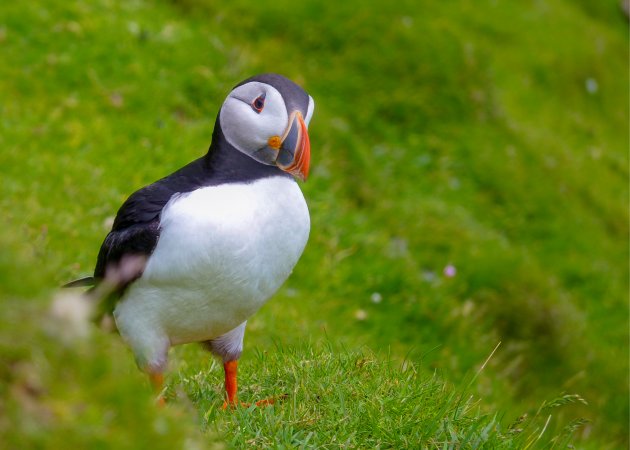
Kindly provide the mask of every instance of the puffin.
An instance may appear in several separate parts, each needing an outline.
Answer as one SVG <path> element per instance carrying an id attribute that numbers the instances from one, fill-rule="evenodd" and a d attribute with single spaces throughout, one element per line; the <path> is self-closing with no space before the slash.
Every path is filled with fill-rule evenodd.
<path id="1" fill-rule="evenodd" d="M 237 406 L 237 369 L 248 319 L 272 297 L 289 276 L 305 248 L 310 233 L 310 218 L 307 204 L 297 181 L 307 180 L 310 164 L 310 144 L 308 128 L 314 109 L 314 100 L 302 87 L 284 76 L 268 73 L 250 77 L 234 87 L 223 103 L 217 116 L 208 153 L 175 172 L 133 193 L 121 206 L 98 254 L 93 276 L 69 282 L 65 287 L 92 286 L 89 291 L 107 303 L 118 332 L 133 352 L 138 367 L 147 374 L 156 391 L 161 393 L 170 347 L 188 343 L 201 343 L 222 361 L 225 374 L 225 408 Z M 256 404 L 274 403 L 272 398 Z"/>

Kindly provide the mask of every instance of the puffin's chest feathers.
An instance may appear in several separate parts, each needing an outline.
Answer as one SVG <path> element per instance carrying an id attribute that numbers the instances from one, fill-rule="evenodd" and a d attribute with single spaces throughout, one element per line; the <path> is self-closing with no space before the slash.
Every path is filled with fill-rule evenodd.
<path id="1" fill-rule="evenodd" d="M 229 283 L 232 289 L 238 291 L 239 286 L 246 288 L 253 295 L 270 295 L 286 279 L 302 252 L 308 237 L 310 222 L 305 200 L 295 181 L 284 177 L 271 177 L 247 184 L 227 184 L 204 188 L 173 198 L 165 208 L 161 217 L 161 235 L 154 253 L 150 259 L 143 277 L 149 282 L 169 284 L 183 282 L 188 286 L 201 288 L 208 285 L 214 290 L 223 282 Z"/>

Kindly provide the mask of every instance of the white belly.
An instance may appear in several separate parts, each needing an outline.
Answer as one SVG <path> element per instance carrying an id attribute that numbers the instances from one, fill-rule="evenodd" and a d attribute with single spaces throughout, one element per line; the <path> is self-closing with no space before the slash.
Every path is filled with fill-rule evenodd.
<path id="1" fill-rule="evenodd" d="M 275 177 L 260 180 L 250 184 L 228 184 L 204 188 L 172 199 L 162 212 L 160 238 L 143 274 L 128 290 L 115 311 L 116 322 L 123 336 L 130 341 L 145 339 L 140 335 L 157 333 L 169 338 L 171 345 L 208 340 L 219 336 L 236 327 L 259 309 L 277 290 L 290 274 L 307 242 L 310 226 L 308 210 L 303 196 L 296 182 L 287 178 Z"/>

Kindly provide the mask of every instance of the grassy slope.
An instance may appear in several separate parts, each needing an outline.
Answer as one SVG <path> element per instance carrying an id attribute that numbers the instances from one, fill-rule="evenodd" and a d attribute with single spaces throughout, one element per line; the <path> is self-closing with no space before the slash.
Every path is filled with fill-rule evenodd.
<path id="1" fill-rule="evenodd" d="M 3 194 L 0 266 L 1 294 L 17 315 L 2 319 L 38 331 L 39 324 L 22 318 L 38 314 L 52 285 L 89 270 L 112 213 L 128 193 L 197 157 L 207 146 L 218 105 L 235 82 L 257 71 L 278 71 L 303 83 L 318 103 L 312 130 L 314 176 L 303 186 L 313 215 L 312 241 L 286 289 L 249 324 L 248 347 L 271 348 L 325 333 L 330 341 L 353 348 L 365 344 L 380 354 L 417 361 L 423 374 L 432 369 L 458 385 L 482 363 L 499 340 L 503 344 L 473 386 L 487 411 L 497 408 L 507 412 L 505 423 L 563 391 L 580 393 L 590 406 L 562 409 L 552 427 L 583 415 L 592 421 L 580 431 L 592 448 L 619 445 L 627 440 L 627 299 L 628 109 L 626 25 L 613 3 L 563 2 L 519 6 L 486 2 L 453 6 L 445 2 L 369 5 L 276 2 L 272 5 L 177 2 L 168 4 L 102 2 L 87 5 L 52 1 L 43 6 L 13 3 L 0 5 L 0 96 L 0 169 Z M 112 426 L 79 422 L 96 434 L 111 431 L 140 440 L 165 430 L 153 421 L 166 420 L 174 440 L 191 433 L 176 407 L 164 420 L 149 409 L 135 428 L 149 429 L 146 435 L 124 428 L 125 412 L 142 408 L 150 393 L 133 398 L 115 393 L 139 390 L 142 382 L 129 363 L 111 362 L 90 366 L 123 350 L 99 336 L 97 353 L 85 363 L 29 339 L 16 347 L 13 326 L 5 326 L 1 348 L 7 364 L 3 373 L 21 386 L 17 361 L 34 360 L 53 369 L 65 358 L 78 386 L 97 373 L 115 374 L 115 384 L 105 375 L 104 392 L 95 402 L 96 411 L 113 410 Z M 190 366 L 188 378 L 172 375 L 190 394 L 204 385 L 197 375 L 203 363 L 193 350 L 177 350 L 175 366 Z M 55 377 L 47 385 L 52 397 L 80 404 L 93 393 L 79 386 L 70 395 Z M 72 416 L 59 401 L 50 414 L 50 427 L 73 435 Z M 300 357 L 287 349 L 269 363 L 272 374 L 282 374 L 282 365 L 299 367 Z M 324 427 L 340 420 L 332 411 L 333 403 L 320 409 Z M 246 438 L 227 420 L 221 429 L 236 442 Z M 203 415 L 217 392 L 193 398 Z M 458 270 L 456 278 L 443 277 L 442 268 L 451 262 Z M 261 367 L 259 360 L 246 354 L 243 366 Z M 436 396 L 434 405 L 447 405 L 448 396 Z M 322 360 L 334 358 L 314 345 Z M 371 302 L 374 292 L 383 297 L 380 303 Z M 362 359 L 350 351 L 346 361 Z M 339 434 L 350 438 L 352 425 Z M 287 407 L 279 416 L 301 410 Z M 38 436 L 31 428 L 23 435 Z"/>

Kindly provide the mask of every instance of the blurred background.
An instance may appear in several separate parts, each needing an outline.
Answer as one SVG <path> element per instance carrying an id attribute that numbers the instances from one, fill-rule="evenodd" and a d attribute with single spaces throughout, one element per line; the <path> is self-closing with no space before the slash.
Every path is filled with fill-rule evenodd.
<path id="1" fill-rule="evenodd" d="M 578 447 L 625 448 L 628 443 L 628 167 L 629 133 L 628 20 L 620 2 L 591 0 L 334 2 L 172 0 L 2 2 L 0 3 L 0 393 L 0 437 L 13 447 L 67 445 L 76 434 L 120 446 L 151 415 L 127 399 L 143 382 L 128 351 L 111 335 L 103 335 L 88 349 L 49 337 L 49 305 L 58 285 L 92 271 L 97 252 L 116 211 L 129 194 L 206 153 L 219 106 L 234 84 L 258 72 L 279 72 L 301 84 L 317 102 L 311 126 L 312 174 L 303 188 L 311 212 L 312 232 L 305 254 L 284 289 L 249 323 L 245 354 L 307 340 L 351 348 L 366 347 L 385 358 L 412 361 L 456 386 L 476 372 L 498 343 L 502 343 L 472 388 L 486 410 L 515 417 L 562 393 L 578 393 L 589 405 L 573 404 L 565 420 L 588 419 L 577 431 Z M 98 406 L 116 404 L 114 418 L 104 422 Z M 194 366 L 198 358 L 177 349 L 174 357 Z M 88 399 L 91 407 L 78 411 L 71 406 L 75 398 Z"/>

